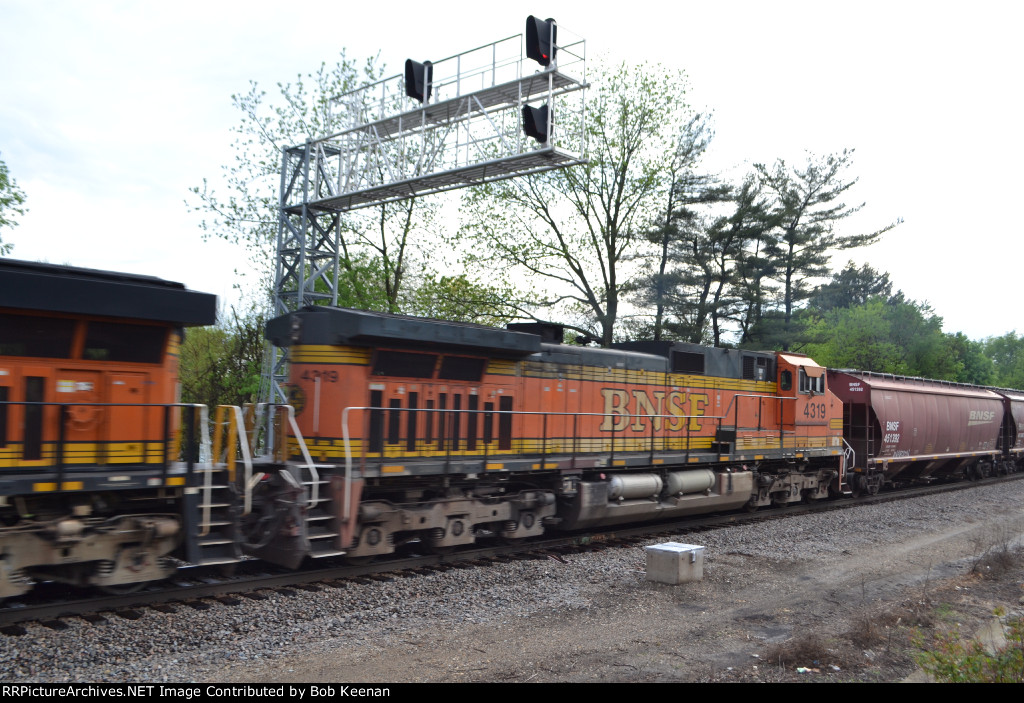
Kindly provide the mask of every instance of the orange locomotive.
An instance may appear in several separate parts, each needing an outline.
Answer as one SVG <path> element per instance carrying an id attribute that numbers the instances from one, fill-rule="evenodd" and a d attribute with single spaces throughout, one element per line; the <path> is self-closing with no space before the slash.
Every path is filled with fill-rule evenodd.
<path id="1" fill-rule="evenodd" d="M 123 590 L 172 573 L 171 554 L 194 561 L 237 559 L 239 549 L 233 536 L 214 537 L 208 525 L 197 525 L 198 505 L 213 493 L 194 488 L 207 480 L 197 463 L 202 412 L 176 404 L 178 351 L 184 325 L 209 324 L 215 320 L 216 296 L 188 291 L 180 284 L 142 276 L 0 259 L 0 528 L 0 599 L 26 592 L 36 580 L 54 580 Z"/>
<path id="2" fill-rule="evenodd" d="M 415 540 L 439 550 L 494 536 L 513 539 L 543 534 L 546 528 L 569 530 L 820 498 L 846 490 L 843 477 L 842 405 L 826 387 L 825 371 L 806 356 L 709 348 L 681 343 L 633 343 L 605 350 L 561 344 L 562 328 L 552 325 L 511 325 L 506 329 L 316 306 L 270 321 L 267 333 L 273 344 L 290 347 L 290 401 L 296 417 L 288 442 L 292 486 L 315 486 L 284 523 L 265 516 L 261 524 L 288 536 L 286 544 L 268 534 L 259 540 L 262 557 L 293 564 L 305 554 L 361 557 L 388 553 L 401 543 Z"/>

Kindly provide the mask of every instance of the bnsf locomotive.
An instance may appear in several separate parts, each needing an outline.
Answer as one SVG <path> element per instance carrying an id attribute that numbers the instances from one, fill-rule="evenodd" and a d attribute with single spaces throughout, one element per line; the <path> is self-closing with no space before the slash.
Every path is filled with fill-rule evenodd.
<path id="1" fill-rule="evenodd" d="M 469 544 L 485 536 L 512 539 L 536 536 L 552 528 L 571 530 L 820 498 L 845 492 L 842 403 L 826 387 L 826 371 L 806 356 L 717 349 L 678 343 L 642 343 L 602 349 L 561 344 L 562 328 L 548 325 L 512 325 L 507 330 L 351 310 L 313 307 L 270 321 L 267 336 L 275 345 L 290 347 L 290 402 L 297 416 L 287 455 L 296 474 L 290 485 L 317 484 L 317 502 L 297 505 L 286 521 L 294 536 L 283 549 L 278 539 L 260 554 L 276 561 L 340 552 L 354 558 L 385 554 L 413 539 L 434 550 Z M 264 517 L 263 524 L 281 531 L 281 524 Z"/>
<path id="2" fill-rule="evenodd" d="M 26 592 L 36 580 L 52 580 L 122 590 L 173 574 L 175 559 L 213 563 L 237 560 L 241 554 L 234 534 L 234 491 L 227 487 L 233 466 L 215 469 L 210 461 L 199 461 L 203 444 L 205 409 L 177 404 L 178 351 L 183 327 L 215 322 L 216 296 L 186 291 L 183 285 L 149 277 L 0 259 L 0 599 Z"/>
<path id="3" fill-rule="evenodd" d="M 608 350 L 562 344 L 562 329 L 552 325 L 511 325 L 507 329 L 325 307 L 306 308 L 268 323 L 267 339 L 289 350 L 289 405 L 262 409 L 273 416 L 266 424 L 238 408 L 219 408 L 210 434 L 206 408 L 177 403 L 177 354 L 184 326 L 213 323 L 216 299 L 159 279 L 0 259 L 0 599 L 24 593 L 34 581 L 53 580 L 123 591 L 166 576 L 180 563 L 230 564 L 250 555 L 293 567 L 309 557 L 373 558 L 408 543 L 437 552 L 487 539 L 514 540 L 543 534 L 878 491 L 880 487 L 1018 470 L 1024 447 L 1024 393 L 823 368 L 801 354 L 718 349 L 679 343 L 629 343 Z M 253 459 L 251 441 L 262 427 L 274 425 L 273 453 Z"/>

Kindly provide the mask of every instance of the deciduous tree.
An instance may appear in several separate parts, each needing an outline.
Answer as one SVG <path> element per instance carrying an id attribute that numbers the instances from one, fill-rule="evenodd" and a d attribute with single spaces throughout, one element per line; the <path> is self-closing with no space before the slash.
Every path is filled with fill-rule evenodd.
<path id="1" fill-rule="evenodd" d="M 529 282 L 533 289 L 529 298 L 517 301 L 521 311 L 534 317 L 578 317 L 571 327 L 608 345 L 613 341 L 623 293 L 638 273 L 627 264 L 655 219 L 670 185 L 667 175 L 673 156 L 673 141 L 687 116 L 684 75 L 646 66 L 634 68 L 623 65 L 598 72 L 587 115 L 588 164 L 476 188 L 464 199 L 463 220 L 458 242 L 471 269 Z"/>
<path id="2" fill-rule="evenodd" d="M 906 299 L 901 291 L 890 297 L 871 297 L 863 304 L 834 308 L 824 313 L 807 312 L 808 324 L 807 337 L 813 341 L 801 346 L 801 350 L 807 353 L 821 365 L 954 381 L 963 380 L 969 350 L 957 351 L 958 338 L 942 332 L 942 319 L 926 304 Z"/>
<path id="3" fill-rule="evenodd" d="M 986 356 L 984 342 L 969 339 L 961 331 L 954 334 L 947 333 L 947 341 L 951 355 L 955 358 L 961 370 L 953 380 L 962 383 L 966 383 L 975 385 L 990 386 L 995 383 L 995 370 L 992 360 Z"/>
<path id="4" fill-rule="evenodd" d="M 222 166 L 222 176 L 213 183 L 204 178 L 202 186 L 192 188 L 188 205 L 205 216 L 201 226 L 206 236 L 214 236 L 245 245 L 255 269 L 267 272 L 260 284 L 269 289 L 276 252 L 279 194 L 283 150 L 331 134 L 347 123 L 351 116 L 332 105 L 332 99 L 382 77 L 384 68 L 375 57 L 360 65 L 343 54 L 333 67 L 323 63 L 317 72 L 299 77 L 292 83 L 279 83 L 271 94 L 252 81 L 247 93 L 232 95 L 232 102 L 241 114 L 233 146 L 235 153 L 233 162 Z M 412 242 L 415 230 L 420 236 L 433 225 L 436 206 L 429 201 L 412 199 L 356 211 L 340 217 L 339 295 L 354 307 L 398 312 L 407 271 L 427 263 L 417 258 Z"/>
<path id="5" fill-rule="evenodd" d="M 430 273 L 422 277 L 415 286 L 410 287 L 402 306 L 404 312 L 408 314 L 451 321 L 500 326 L 515 319 L 516 313 L 505 302 L 515 297 L 516 293 L 509 289 L 474 281 L 465 274 L 441 276 Z"/>
<path id="6" fill-rule="evenodd" d="M 18 186 L 16 181 L 11 177 L 6 163 L 0 158 L 0 230 L 5 227 L 13 227 L 18 224 L 15 217 L 24 215 L 25 211 L 24 205 L 25 199 L 24 193 Z M 9 253 L 14 246 L 9 243 L 4 244 L 0 236 L 0 257 Z"/>
<path id="7" fill-rule="evenodd" d="M 986 356 L 992 360 L 995 375 L 994 384 L 1001 387 L 1024 389 L 1024 335 L 1019 335 L 1015 332 L 1010 332 L 1001 336 L 988 338 L 983 343 Z"/>
<path id="8" fill-rule="evenodd" d="M 213 407 L 223 404 L 238 405 L 256 401 L 260 388 L 264 348 L 263 331 L 267 316 L 256 306 L 242 313 L 232 310 L 229 316 L 222 311 L 217 326 L 187 329 L 181 346 L 179 372 L 183 402 L 200 403 Z"/>

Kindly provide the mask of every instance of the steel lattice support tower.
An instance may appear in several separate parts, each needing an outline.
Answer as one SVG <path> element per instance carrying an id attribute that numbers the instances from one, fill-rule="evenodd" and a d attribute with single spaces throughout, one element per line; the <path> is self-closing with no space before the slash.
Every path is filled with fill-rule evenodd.
<path id="1" fill-rule="evenodd" d="M 330 192 L 330 185 L 324 181 L 321 165 L 328 156 L 337 157 L 337 151 L 321 142 L 310 142 L 302 146 L 284 149 L 282 163 L 275 277 L 274 316 L 287 314 L 308 305 L 323 304 L 337 305 L 340 234 L 340 212 L 316 210 L 309 204 L 311 200 Z M 286 375 L 286 355 L 284 350 L 268 345 L 260 399 L 274 403 L 287 403 L 287 394 L 282 384 Z M 286 207 L 286 203 L 299 202 L 297 206 Z"/>

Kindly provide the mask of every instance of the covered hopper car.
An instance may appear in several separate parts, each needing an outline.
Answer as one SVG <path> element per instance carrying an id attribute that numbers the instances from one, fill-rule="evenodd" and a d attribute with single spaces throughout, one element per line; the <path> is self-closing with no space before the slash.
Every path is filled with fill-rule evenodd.
<path id="1" fill-rule="evenodd" d="M 843 402 L 844 435 L 852 450 L 847 480 L 854 492 L 876 493 L 885 484 L 906 485 L 965 475 L 974 478 L 1015 471 L 1024 449 L 1024 395 L 1018 391 L 972 386 L 956 383 L 849 370 L 829 370 L 828 385 Z"/>

